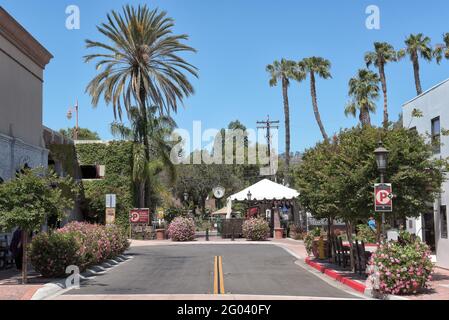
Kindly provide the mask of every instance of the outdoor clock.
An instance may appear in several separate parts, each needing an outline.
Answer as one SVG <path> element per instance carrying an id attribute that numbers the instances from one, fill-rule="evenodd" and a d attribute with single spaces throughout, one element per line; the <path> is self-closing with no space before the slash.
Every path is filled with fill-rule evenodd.
<path id="1" fill-rule="evenodd" d="M 213 189 L 213 193 L 215 197 L 215 198 L 220 199 L 224 197 L 225 193 L 225 189 L 223 187 L 219 186 L 220 187 L 217 187 Z"/>

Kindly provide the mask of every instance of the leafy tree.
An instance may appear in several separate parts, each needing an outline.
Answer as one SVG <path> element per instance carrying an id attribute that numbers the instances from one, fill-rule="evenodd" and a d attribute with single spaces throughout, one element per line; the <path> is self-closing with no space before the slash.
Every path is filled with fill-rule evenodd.
<path id="1" fill-rule="evenodd" d="M 162 115 L 158 117 L 154 115 L 157 111 L 157 107 L 149 107 L 148 120 L 143 120 L 138 108 L 132 107 L 129 113 L 130 125 L 129 127 L 122 123 L 114 121 L 111 125 L 111 131 L 114 136 L 119 136 L 121 139 L 133 141 L 135 144 L 133 150 L 133 180 L 137 187 L 139 207 L 141 208 L 145 207 L 147 203 L 154 203 L 146 200 L 147 197 L 149 200 L 155 196 L 155 190 L 160 185 L 157 180 L 157 176 L 163 169 L 167 169 L 170 174 L 172 182 L 175 178 L 175 168 L 170 158 L 170 152 L 174 143 L 168 140 L 176 125 L 175 121 L 169 116 Z M 151 152 L 149 162 L 147 159 L 143 142 L 144 140 L 144 134 L 148 134 Z"/>
<path id="2" fill-rule="evenodd" d="M 431 45 L 431 39 L 421 33 L 417 34 L 412 34 L 405 40 L 406 48 L 399 51 L 398 55 L 400 59 L 407 55 L 408 55 L 413 65 L 415 82 L 416 90 L 418 96 L 423 92 L 420 79 L 420 72 L 419 57 L 427 61 L 431 61 L 433 57 L 433 51 Z"/>
<path id="3" fill-rule="evenodd" d="M 63 178 L 59 177 L 53 172 L 47 171 L 42 168 L 31 170 L 25 170 L 14 179 L 0 185 L 0 229 L 5 230 L 10 230 L 16 227 L 20 227 L 22 231 L 23 262 L 22 267 L 22 282 L 27 283 L 27 252 L 28 236 L 30 232 L 40 231 L 41 226 L 45 224 L 48 217 L 53 216 L 60 220 L 65 216 L 65 210 L 73 208 L 74 202 L 74 196 L 77 192 L 78 188 L 70 177 Z"/>
<path id="4" fill-rule="evenodd" d="M 130 114 L 132 106 L 137 106 L 142 121 L 146 122 L 149 117 L 155 115 L 149 108 L 156 105 L 160 114 L 165 114 L 178 109 L 178 105 L 187 97 L 194 93 L 194 89 L 187 75 L 197 76 L 197 69 L 180 56 L 180 53 L 197 52 L 183 42 L 189 39 L 185 34 L 177 35 L 173 33 L 174 19 L 167 17 L 166 12 L 159 12 L 158 9 L 151 10 L 145 5 L 136 7 L 126 5 L 121 14 L 114 11 L 107 15 L 107 22 L 97 27 L 98 31 L 105 36 L 108 42 L 104 43 L 90 40 L 86 40 L 87 48 L 98 49 L 99 53 L 90 54 L 85 56 L 85 62 L 96 61 L 96 70 L 104 69 L 87 85 L 87 92 L 91 95 L 93 106 L 97 106 L 102 97 L 107 104 L 112 104 L 115 117 L 122 119 L 122 106 Z M 141 125 L 142 131 L 139 135 L 143 142 L 146 160 L 150 161 L 151 148 L 149 140 L 150 136 L 147 125 Z"/>
<path id="5" fill-rule="evenodd" d="M 300 200 L 306 209 L 319 218 L 334 217 L 344 220 L 347 226 L 349 240 L 352 241 L 351 235 L 358 220 L 366 221 L 371 215 L 376 217 L 380 224 L 380 216 L 374 212 L 373 195 L 373 185 L 378 182 L 379 176 L 374 154 L 378 141 L 382 139 L 386 147 L 390 151 L 388 167 L 386 177 L 387 181 L 393 184 L 393 190 L 395 195 L 393 216 L 397 218 L 416 217 L 427 210 L 427 204 L 432 203 L 439 193 L 443 179 L 443 173 L 448 165 L 447 160 L 437 160 L 432 157 L 432 145 L 416 132 L 401 128 L 388 130 L 370 127 L 358 127 L 340 132 L 330 144 L 322 143 L 307 151 L 304 155 L 302 162 L 295 172 L 295 183 L 301 194 Z"/>
<path id="6" fill-rule="evenodd" d="M 286 164 L 287 169 L 290 164 L 290 112 L 288 92 L 289 85 L 291 80 L 295 80 L 299 82 L 305 79 L 305 74 L 297 68 L 297 65 L 294 61 L 283 59 L 280 61 L 274 61 L 273 64 L 267 66 L 266 69 L 270 76 L 270 80 L 269 83 L 271 87 L 277 86 L 279 80 L 281 81 L 282 87 L 284 106 L 285 128 Z"/>
<path id="7" fill-rule="evenodd" d="M 182 164 L 177 167 L 178 176 L 174 189 L 174 193 L 178 199 L 182 199 L 184 202 L 184 193 L 187 193 L 189 197 L 188 201 L 189 207 L 192 205 L 201 209 L 203 214 L 206 212 L 205 207 L 206 200 L 210 195 L 211 197 L 213 188 L 219 185 L 225 188 L 228 196 L 243 187 L 242 181 L 237 177 L 233 171 L 233 166 L 222 164 Z"/>
<path id="8" fill-rule="evenodd" d="M 328 79 L 332 77 L 330 72 L 331 64 L 329 60 L 319 57 L 309 57 L 311 58 L 306 58 L 299 62 L 298 65 L 301 71 L 305 74 L 309 74 L 310 80 L 311 93 L 312 101 L 313 108 L 316 120 L 325 141 L 329 139 L 321 120 L 321 117 L 318 108 L 316 88 L 316 81 L 315 76 L 317 75 L 324 79 Z"/>
<path id="9" fill-rule="evenodd" d="M 379 78 L 377 74 L 366 69 L 360 69 L 356 77 L 350 79 L 349 84 L 349 94 L 352 98 L 352 101 L 345 107 L 345 115 L 351 115 L 355 117 L 359 110 L 359 119 L 362 126 L 371 126 L 370 112 L 376 112 L 376 105 L 374 101 L 379 97 Z"/>
<path id="10" fill-rule="evenodd" d="M 101 140 L 101 139 L 98 133 L 87 128 L 78 128 L 78 135 L 77 139 L 80 140 Z M 65 129 L 60 129 L 60 133 L 65 137 L 69 139 L 73 139 L 75 130 L 75 128 L 69 128 Z"/>
<path id="11" fill-rule="evenodd" d="M 387 85 L 385 71 L 385 65 L 390 62 L 395 62 L 398 60 L 398 56 L 393 46 L 385 42 L 374 42 L 374 51 L 365 54 L 365 60 L 367 67 L 373 64 L 379 71 L 380 78 L 384 99 L 383 122 L 385 128 L 387 128 L 389 124 L 388 104 L 387 91 Z"/>

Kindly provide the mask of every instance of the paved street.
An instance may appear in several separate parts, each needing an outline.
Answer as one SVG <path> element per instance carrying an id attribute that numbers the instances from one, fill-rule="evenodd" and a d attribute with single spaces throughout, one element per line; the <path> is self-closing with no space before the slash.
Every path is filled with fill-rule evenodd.
<path id="1" fill-rule="evenodd" d="M 299 266 L 295 264 L 296 258 L 292 256 L 283 249 L 272 245 L 186 245 L 135 247 L 129 252 L 134 258 L 102 275 L 83 283 L 81 289 L 68 291 L 64 295 L 100 295 L 163 295 L 174 294 L 189 295 L 214 294 L 222 287 L 226 294 L 238 295 L 291 296 L 333 298 L 352 299 L 357 297 L 331 285 Z M 217 260 L 221 265 L 218 272 L 223 269 L 223 273 L 217 276 Z"/>

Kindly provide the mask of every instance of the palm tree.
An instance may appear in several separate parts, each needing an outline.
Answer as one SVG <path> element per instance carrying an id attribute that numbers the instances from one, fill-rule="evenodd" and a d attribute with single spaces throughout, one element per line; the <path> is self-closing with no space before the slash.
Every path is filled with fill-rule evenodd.
<path id="1" fill-rule="evenodd" d="M 405 40 L 406 48 L 399 51 L 397 56 L 400 58 L 404 57 L 406 54 L 409 55 L 411 60 L 413 64 L 414 72 L 415 83 L 417 94 L 418 95 L 422 94 L 422 89 L 419 70 L 420 70 L 419 57 L 423 58 L 424 60 L 431 61 L 432 59 L 433 53 L 430 42 L 431 42 L 430 38 L 420 33 L 416 35 L 412 34 Z"/>
<path id="2" fill-rule="evenodd" d="M 197 51 L 182 42 L 189 39 L 186 34 L 178 35 L 173 35 L 174 20 L 168 17 L 166 12 L 160 12 L 156 9 L 151 11 L 146 5 L 135 7 L 128 5 L 123 8 L 122 15 L 114 11 L 107 15 L 108 22 L 104 23 L 97 27 L 98 31 L 107 38 L 108 43 L 86 40 L 87 48 L 100 49 L 100 53 L 85 55 L 85 62 L 97 60 L 96 66 L 97 70 L 104 68 L 88 85 L 86 91 L 91 95 L 93 106 L 97 106 L 101 97 L 108 104 L 112 104 L 115 117 L 122 118 L 122 105 L 128 113 L 132 105 L 138 105 L 142 120 L 146 121 L 149 106 L 158 106 L 161 113 L 168 113 L 172 110 L 176 112 L 179 104 L 187 97 L 194 93 L 194 89 L 185 73 L 198 77 L 197 69 L 181 57 L 179 53 Z M 150 148 L 147 134 L 143 134 L 146 157 L 149 160 Z"/>
<path id="3" fill-rule="evenodd" d="M 440 44 L 436 45 L 433 55 L 436 59 L 437 63 L 440 64 L 444 56 L 444 58 L 449 59 L 449 33 L 445 33 L 443 36 L 443 38 L 444 44 Z"/>
<path id="4" fill-rule="evenodd" d="M 388 102 L 387 93 L 387 86 L 385 72 L 385 65 L 390 62 L 395 62 L 398 60 L 398 56 L 393 46 L 385 42 L 374 42 L 374 51 L 365 54 L 365 61 L 368 68 L 373 64 L 379 70 L 380 80 L 381 82 L 384 100 L 383 121 L 384 128 L 387 128 L 389 123 Z"/>
<path id="5" fill-rule="evenodd" d="M 305 75 L 308 73 L 310 78 L 310 82 L 312 102 L 314 112 L 315 116 L 317 122 L 324 140 L 328 141 L 329 139 L 322 122 L 318 108 L 316 88 L 315 74 L 324 79 L 332 78 L 330 71 L 331 65 L 330 61 L 326 59 L 319 57 L 312 57 L 304 59 L 298 63 L 299 68 Z"/>
<path id="6" fill-rule="evenodd" d="M 148 109 L 148 119 L 144 121 L 137 107 L 130 107 L 128 115 L 130 122 L 130 127 L 120 122 L 113 122 L 111 125 L 111 133 L 115 136 L 125 140 L 134 141 L 133 154 L 133 181 L 137 187 L 139 207 L 143 208 L 149 202 L 146 202 L 154 190 L 152 186 L 157 185 L 157 179 L 150 179 L 166 168 L 172 181 L 175 179 L 175 168 L 170 158 L 170 153 L 174 145 L 168 138 L 176 127 L 176 124 L 172 118 L 166 115 L 157 117 L 154 115 L 157 111 L 157 107 L 153 106 Z M 144 139 L 143 134 L 149 134 L 150 151 L 151 155 L 149 161 L 146 157 L 144 145 L 142 142 Z"/>
<path id="7" fill-rule="evenodd" d="M 304 73 L 297 69 L 297 65 L 294 61 L 283 59 L 280 61 L 274 61 L 273 64 L 267 66 L 266 70 L 270 75 L 270 79 L 269 83 L 271 87 L 277 86 L 279 80 L 282 84 L 283 99 L 284 105 L 285 128 L 286 164 L 287 169 L 289 168 L 290 160 L 290 119 L 288 91 L 289 86 L 291 80 L 302 81 L 305 77 Z"/>
<path id="8" fill-rule="evenodd" d="M 360 69 L 356 77 L 350 79 L 349 84 L 349 94 L 352 98 L 352 101 L 345 107 L 345 115 L 351 115 L 355 117 L 358 109 L 359 112 L 359 119 L 363 127 L 371 126 L 370 112 L 376 112 L 376 105 L 374 101 L 379 97 L 379 76 L 375 73 L 366 69 Z"/>

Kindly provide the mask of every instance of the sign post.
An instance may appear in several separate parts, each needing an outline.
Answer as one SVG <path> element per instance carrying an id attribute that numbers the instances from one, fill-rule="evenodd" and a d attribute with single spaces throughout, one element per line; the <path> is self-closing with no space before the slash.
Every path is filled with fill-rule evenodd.
<path id="1" fill-rule="evenodd" d="M 145 236 L 146 229 L 147 229 L 150 222 L 150 209 L 134 209 L 130 211 L 129 217 L 131 238 L 132 238 L 133 232 L 133 231 L 138 233 L 142 231 L 138 231 L 140 230 L 144 230 L 144 238 Z"/>
<path id="2" fill-rule="evenodd" d="M 386 223 L 385 214 L 387 212 L 393 212 L 393 200 L 394 196 L 392 192 L 392 185 L 385 183 L 381 183 L 379 184 L 375 184 L 374 190 L 375 200 L 375 212 L 379 212 L 382 213 L 382 233 L 384 237 L 386 236 L 385 229 L 385 221 Z"/>
<path id="3" fill-rule="evenodd" d="M 382 184 L 376 184 L 375 187 L 375 212 L 392 212 L 393 210 L 393 199 L 394 197 L 392 191 L 392 186 L 393 185 L 384 183 Z"/>

